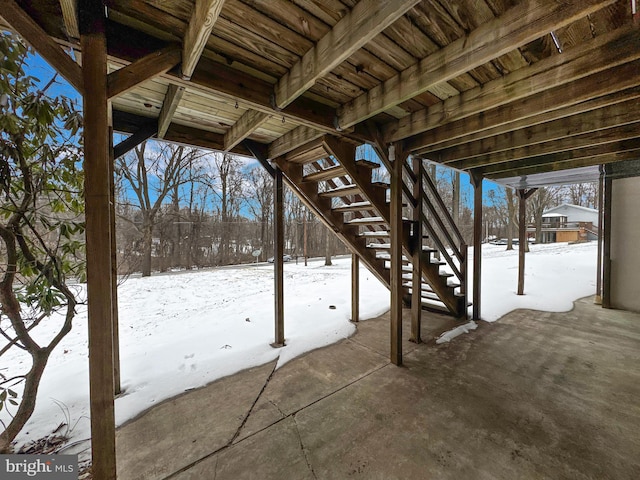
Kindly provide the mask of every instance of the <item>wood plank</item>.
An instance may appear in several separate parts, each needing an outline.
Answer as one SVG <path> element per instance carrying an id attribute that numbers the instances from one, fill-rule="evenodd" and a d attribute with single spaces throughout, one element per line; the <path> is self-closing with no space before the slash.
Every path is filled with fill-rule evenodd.
<path id="1" fill-rule="evenodd" d="M 499 172 L 492 172 L 487 174 L 487 179 L 500 179 L 546 172 L 563 170 L 596 165 L 638 158 L 640 147 L 640 139 L 636 138 L 619 142 L 563 152 L 534 158 L 527 160 L 521 160 L 522 164 L 509 166 L 512 167 Z"/>
<path id="2" fill-rule="evenodd" d="M 444 124 L 484 112 L 488 110 L 574 81 L 639 58 L 640 34 L 637 29 L 629 28 L 614 31 L 568 50 L 561 55 L 554 55 L 532 65 L 514 72 L 424 110 L 417 112 L 386 127 L 383 133 L 386 141 L 392 141 L 421 133 Z"/>
<path id="3" fill-rule="evenodd" d="M 468 35 L 448 45 L 433 55 L 425 58 L 377 87 L 363 94 L 339 109 L 337 123 L 340 128 L 347 128 L 425 91 L 432 85 L 449 80 L 533 40 L 551 31 L 614 2 L 616 0 L 587 0 L 567 2 L 558 2 L 554 0 L 527 0 L 510 9 L 500 17 L 483 24 Z"/>
<path id="4" fill-rule="evenodd" d="M 423 267 L 422 263 L 423 229 L 422 225 L 423 205 L 422 199 L 424 195 L 422 177 L 422 159 L 413 156 L 412 163 L 413 172 L 416 178 L 413 183 L 413 197 L 417 200 L 416 206 L 413 210 L 413 217 L 414 227 L 412 242 L 413 242 L 412 271 L 411 323 L 411 328 L 410 341 L 417 343 L 421 343 L 422 306 L 421 300 L 422 286 L 422 271 Z"/>
<path id="5" fill-rule="evenodd" d="M 108 75 L 108 93 L 109 99 L 136 87 L 139 84 L 155 77 L 168 71 L 177 65 L 180 61 L 180 48 L 176 45 L 171 45 L 158 51 L 145 56 L 126 66 L 118 70 L 114 71 Z"/>
<path id="6" fill-rule="evenodd" d="M 336 166 L 317 171 L 304 176 L 303 179 L 304 182 L 317 182 L 325 180 L 332 179 L 342 176 L 347 172 L 342 165 Z"/>
<path id="7" fill-rule="evenodd" d="M 316 129 L 305 126 L 300 126 L 285 134 L 270 144 L 268 152 L 268 158 L 273 159 L 281 156 L 309 142 L 317 139 L 323 136 L 325 133 Z"/>
<path id="8" fill-rule="evenodd" d="M 636 139 L 640 130 L 640 122 L 600 131 L 596 133 L 589 133 L 575 137 L 557 140 L 530 147 L 524 147 L 510 151 L 505 155 L 500 155 L 501 162 L 480 167 L 484 175 L 530 166 L 537 162 L 547 163 L 549 159 L 554 158 L 559 161 L 582 157 L 591 154 L 611 153 L 615 148 L 625 149 L 636 148 L 627 146 L 629 141 Z"/>
<path id="9" fill-rule="evenodd" d="M 59 0 L 63 18 L 64 23 L 67 33 L 71 39 L 80 39 L 80 34 L 78 22 L 77 0 Z"/>
<path id="10" fill-rule="evenodd" d="M 183 41 L 181 75 L 183 79 L 190 79 L 199 61 L 208 39 L 224 4 L 224 0 L 196 0 L 192 15 Z"/>
<path id="11" fill-rule="evenodd" d="M 234 147 L 241 142 L 268 120 L 270 116 L 265 113 L 249 109 L 239 119 L 227 132 L 224 139 L 224 150 L 227 151 Z"/>
<path id="12" fill-rule="evenodd" d="M 68 55 L 63 50 L 14 0 L 5 0 L 2 4 L 0 11 L 0 16 L 23 38 L 58 72 L 79 92 L 82 93 L 84 85 L 81 67 Z"/>
<path id="13" fill-rule="evenodd" d="M 107 56 L 104 11 L 98 2 L 82 6 L 83 24 L 92 26 L 92 32 L 81 31 L 81 44 L 84 55 L 82 74 L 84 85 L 84 149 L 86 246 L 91 255 L 87 256 L 88 325 L 92 470 L 94 478 L 116 480 L 115 418 L 114 397 L 114 364 L 112 274 L 111 229 L 109 211 L 111 184 L 110 180 L 109 129 L 107 93 Z"/>
<path id="14" fill-rule="evenodd" d="M 393 0 L 382 2 L 378 0 L 360 0 L 351 11 L 336 24 L 331 31 L 324 36 L 279 80 L 274 89 L 275 105 L 279 108 L 284 108 L 293 100 L 310 88 L 318 79 L 328 74 L 331 70 L 344 61 L 354 52 L 370 41 L 375 36 L 416 4 L 420 0 Z"/>
<path id="15" fill-rule="evenodd" d="M 169 84 L 158 119 L 157 136 L 161 139 L 163 138 L 171 122 L 177 108 L 182 98 L 185 91 L 185 87 L 173 84 Z"/>
<path id="16" fill-rule="evenodd" d="M 640 105 L 636 99 L 607 106 L 596 110 L 517 130 L 508 134 L 504 134 L 461 145 L 432 153 L 431 157 L 454 168 L 464 169 L 489 163 L 497 163 L 496 157 L 498 153 L 503 154 L 509 150 L 585 134 L 631 123 L 640 118 Z"/>
<path id="17" fill-rule="evenodd" d="M 529 125 L 527 118 L 537 122 L 539 118 L 552 120 L 565 116 L 565 108 L 575 106 L 574 112 L 586 111 L 578 105 L 582 102 L 589 102 L 596 98 L 639 86 L 637 75 L 640 62 L 636 61 L 613 68 L 547 91 L 459 120 L 454 121 L 407 139 L 406 148 L 415 153 L 424 154 L 424 151 L 444 142 L 455 144 L 463 143 L 468 134 L 476 134 L 476 138 L 483 138 L 482 132 L 486 130 L 499 131 L 511 131 L 510 123 L 518 121 L 520 127 Z"/>
<path id="18" fill-rule="evenodd" d="M 154 136 L 156 133 L 157 127 L 151 121 L 149 124 L 144 126 L 114 147 L 113 149 L 114 159 L 116 159 L 124 155 L 143 142 Z"/>

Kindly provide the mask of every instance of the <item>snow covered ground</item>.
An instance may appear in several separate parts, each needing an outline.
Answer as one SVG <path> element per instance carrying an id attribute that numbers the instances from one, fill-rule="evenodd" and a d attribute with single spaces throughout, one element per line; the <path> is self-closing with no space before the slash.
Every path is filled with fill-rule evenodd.
<path id="1" fill-rule="evenodd" d="M 287 346 L 280 349 L 270 348 L 273 337 L 273 265 L 248 266 L 159 275 L 146 278 L 131 278 L 119 287 L 120 347 L 124 395 L 116 400 L 116 422 L 121 424 L 161 401 L 229 374 L 276 359 L 279 366 L 304 352 L 333 343 L 352 334 L 356 328 L 350 323 L 350 257 L 335 259 L 333 266 L 325 267 L 322 261 L 310 261 L 308 267 L 292 262 L 285 264 L 285 329 Z M 482 317 L 493 322 L 512 309 L 525 308 L 553 311 L 569 311 L 576 299 L 595 293 L 596 243 L 574 245 L 560 244 L 533 245 L 526 259 L 525 296 L 516 296 L 518 258 L 516 249 L 507 253 L 504 246 L 484 245 L 483 250 Z M 18 445 L 47 435 L 61 423 L 68 423 L 58 433 L 68 432 L 73 443 L 89 437 L 89 423 L 86 309 L 81 308 L 74 322 L 74 328 L 53 354 L 43 378 L 35 413 L 18 440 Z M 389 292 L 365 268 L 361 266 L 361 318 L 376 317 L 389 309 Z M 30 364 L 28 357 L 15 349 L 1 357 L 0 372 L 9 377 Z M 54 330 L 56 319 L 37 327 L 43 340 Z M 2 411 L 0 420 L 7 422 L 7 413 Z"/>

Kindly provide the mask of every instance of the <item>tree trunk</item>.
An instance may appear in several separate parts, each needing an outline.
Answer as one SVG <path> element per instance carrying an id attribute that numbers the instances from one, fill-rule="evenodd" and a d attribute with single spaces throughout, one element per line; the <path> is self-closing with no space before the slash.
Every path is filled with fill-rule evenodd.
<path id="1" fill-rule="evenodd" d="M 331 258 L 332 254 L 332 241 L 331 243 L 332 237 L 332 232 L 327 228 L 326 227 L 325 248 L 325 266 L 331 266 L 332 264 Z"/>
<path id="2" fill-rule="evenodd" d="M 151 275 L 152 257 L 152 228 L 150 224 L 144 225 L 143 234 L 143 243 L 142 272 L 142 277 L 147 277 Z"/>
<path id="3" fill-rule="evenodd" d="M 33 363 L 31 370 L 27 374 L 25 380 L 25 385 L 21 401 L 17 411 L 15 415 L 4 431 L 0 435 L 0 453 L 9 453 L 11 443 L 23 428 L 31 416 L 35 408 L 37 394 L 39 385 L 51 351 L 45 349 L 41 349 L 35 352 L 30 352 L 32 357 Z"/>

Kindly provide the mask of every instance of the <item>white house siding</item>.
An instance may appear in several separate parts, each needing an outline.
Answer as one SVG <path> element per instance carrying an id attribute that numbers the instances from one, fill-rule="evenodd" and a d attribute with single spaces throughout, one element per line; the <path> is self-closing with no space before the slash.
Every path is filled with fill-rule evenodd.
<path id="1" fill-rule="evenodd" d="M 543 217 L 545 217 L 549 214 L 559 214 L 567 217 L 567 222 L 592 222 L 594 226 L 598 226 L 598 211 L 590 208 L 567 204 L 564 204 L 557 207 L 552 208 L 544 212 Z"/>

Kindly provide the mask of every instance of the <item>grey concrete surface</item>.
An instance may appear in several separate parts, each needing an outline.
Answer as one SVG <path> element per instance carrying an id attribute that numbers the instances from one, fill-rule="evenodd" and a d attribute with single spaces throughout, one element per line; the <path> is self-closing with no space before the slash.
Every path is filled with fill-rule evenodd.
<path id="1" fill-rule="evenodd" d="M 601 309 L 590 299 L 579 300 L 570 313 L 547 313 L 524 310 L 514 311 L 493 324 L 482 323 L 477 330 L 440 346 L 432 341 L 438 333 L 455 325 L 451 318 L 429 313 L 423 331 L 424 345 L 405 343 L 405 365 L 397 368 L 388 362 L 389 325 L 387 316 L 361 323 L 354 337 L 295 359 L 272 373 L 271 364 L 234 375 L 155 408 L 118 431 L 119 478 L 232 479 L 522 479 L 640 479 L 640 314 Z M 149 461 L 155 452 L 155 469 L 149 469 Z M 408 310 L 404 325 L 408 337 Z"/>

